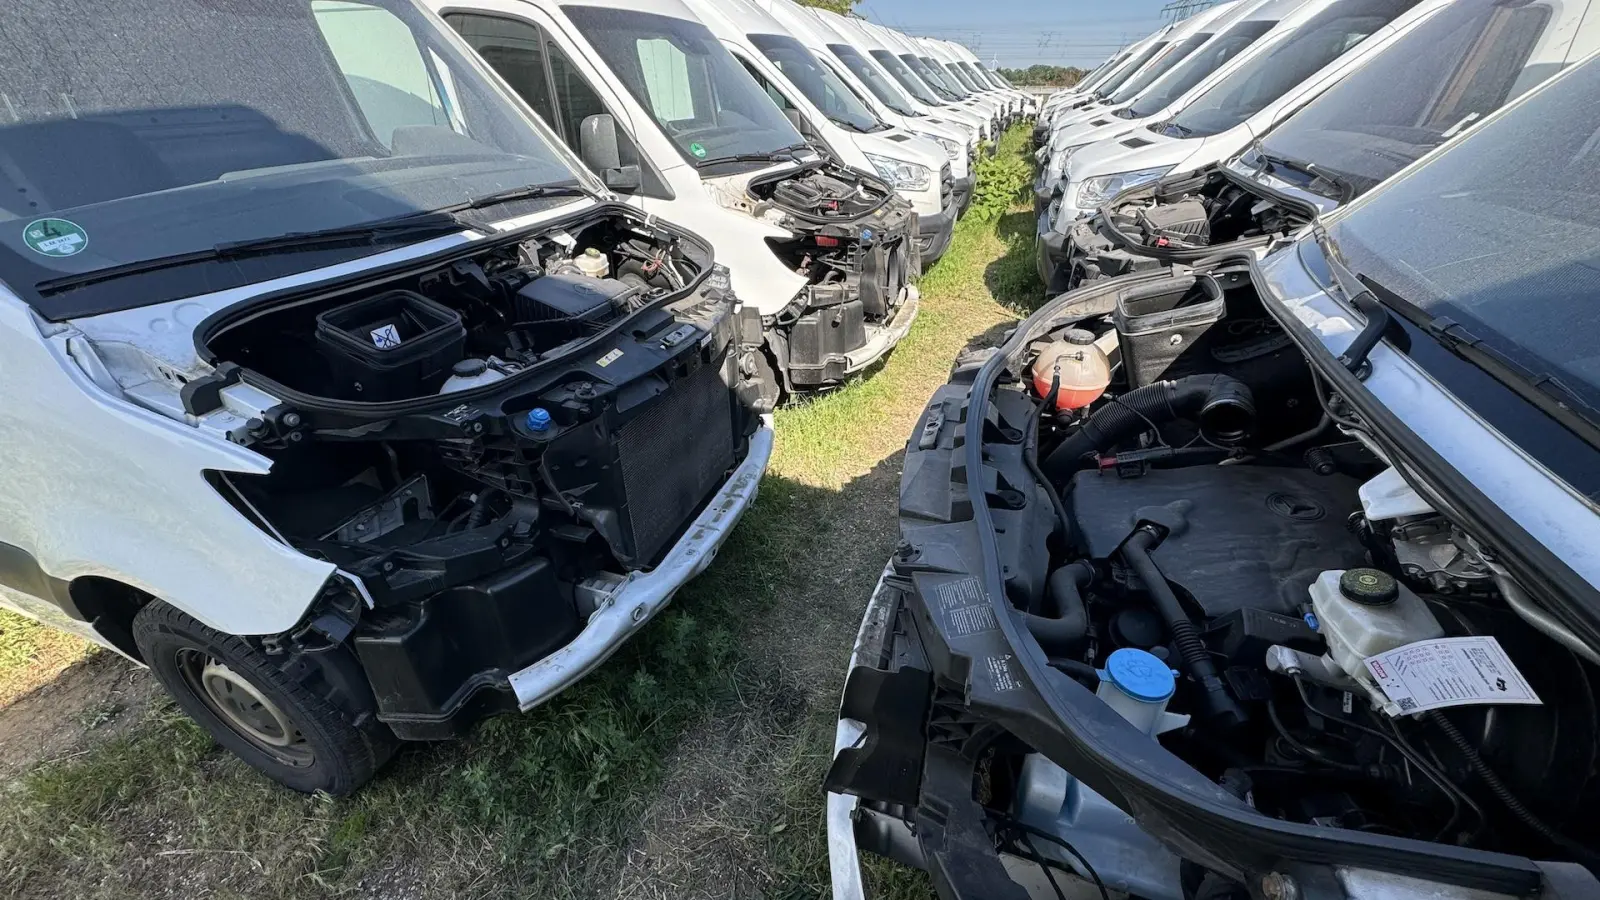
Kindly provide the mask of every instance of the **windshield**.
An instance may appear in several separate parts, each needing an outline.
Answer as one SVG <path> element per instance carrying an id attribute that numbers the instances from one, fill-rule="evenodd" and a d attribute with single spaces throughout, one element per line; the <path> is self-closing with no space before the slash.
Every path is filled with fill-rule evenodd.
<path id="1" fill-rule="evenodd" d="M 832 122 L 858 132 L 868 132 L 882 129 L 883 124 L 840 80 L 802 45 L 792 37 L 766 34 L 750 34 L 749 39 L 783 74 L 800 92 Z"/>
<path id="2" fill-rule="evenodd" d="M 1271 131 L 1261 143 L 1269 157 L 1314 162 L 1319 169 L 1343 179 L 1359 192 L 1369 190 L 1464 128 L 1556 72 L 1562 63 L 1558 58 L 1529 65 L 1536 48 L 1552 23 L 1550 2 L 1524 4 L 1505 0 L 1456 0 Z M 1308 180 L 1307 187 L 1324 181 Z"/>
<path id="3" fill-rule="evenodd" d="M 1253 20 L 1239 23 L 1193 54 L 1147 90 L 1122 111 L 1126 118 L 1145 118 L 1157 114 L 1187 93 L 1204 79 L 1237 57 L 1278 23 L 1274 20 Z"/>
<path id="4" fill-rule="evenodd" d="M 901 54 L 899 58 L 907 65 L 942 99 L 952 102 L 960 100 L 961 96 L 948 86 L 943 78 L 920 59 L 911 54 Z"/>
<path id="5" fill-rule="evenodd" d="M 1115 91 L 1108 96 L 1107 103 L 1120 105 L 1136 97 L 1197 50 L 1214 36 L 1210 33 L 1202 33 L 1191 36 L 1183 41 L 1171 46 L 1168 51 L 1151 63 L 1142 73 L 1126 82 Z"/>
<path id="6" fill-rule="evenodd" d="M 993 86 L 985 79 L 978 75 L 971 65 L 965 62 L 958 62 L 954 64 L 959 72 L 964 74 L 967 82 L 975 91 L 983 92 L 993 90 Z"/>
<path id="7" fill-rule="evenodd" d="M 908 98 L 885 77 L 880 70 L 851 46 L 844 44 L 831 44 L 827 47 L 877 99 L 893 112 L 906 116 L 918 115 Z"/>
<path id="8" fill-rule="evenodd" d="M 1014 86 L 1009 81 L 999 74 L 989 69 L 981 63 L 976 63 L 976 65 L 981 72 L 988 76 L 997 88 L 1008 89 L 1014 89 Z"/>
<path id="9" fill-rule="evenodd" d="M 1168 46 L 1168 41 L 1159 41 L 1153 43 L 1135 56 L 1126 64 L 1122 66 L 1097 86 L 1094 92 L 1096 97 L 1103 98 L 1113 93 L 1159 53 Z"/>
<path id="10" fill-rule="evenodd" d="M 285 234 L 347 227 L 457 204 L 470 199 L 529 184 L 575 183 L 575 175 L 520 101 L 503 92 L 455 38 L 406 0 L 253 0 L 248 4 L 187 0 L 10 0 L 0 32 L 0 98 L 7 114 L 0 130 L 0 220 L 0 279 L 31 299 L 39 282 Z M 176 284 L 170 279 L 134 290 L 83 290 L 35 302 L 46 317 L 81 315 L 165 300 Z M 180 278 L 209 279 L 208 289 L 247 283 L 230 264 L 208 263 L 209 273 L 183 273 Z M 292 253 L 262 264 L 274 276 L 295 271 L 312 257 Z M 68 239 L 42 244 L 34 237 L 38 221 Z"/>
<path id="11" fill-rule="evenodd" d="M 1600 64 L 1590 61 L 1493 122 L 1469 134 L 1429 162 L 1379 189 L 1343 216 L 1331 219 L 1329 233 L 1351 269 L 1436 316 L 1450 319 L 1534 375 L 1552 375 L 1594 405 L 1600 405 L 1600 347 L 1593 330 L 1595 302 L 1600 293 L 1600 131 Z"/>
<path id="12" fill-rule="evenodd" d="M 927 105 L 936 107 L 942 105 L 941 99 L 898 57 L 886 50 L 880 49 L 869 50 L 872 57 L 914 97 L 919 101 Z"/>
<path id="13" fill-rule="evenodd" d="M 637 102 L 646 109 L 688 162 L 700 168 L 742 157 L 776 153 L 803 145 L 803 139 L 765 92 L 704 25 L 696 21 L 629 10 L 567 5 L 563 10 Z"/>
<path id="14" fill-rule="evenodd" d="M 930 57 L 923 56 L 915 58 L 921 61 L 942 85 L 961 99 L 966 99 L 970 94 L 961 81 L 944 65 Z"/>
<path id="15" fill-rule="evenodd" d="M 1341 0 L 1292 30 L 1286 39 L 1240 65 L 1175 116 L 1171 123 L 1184 136 L 1208 136 L 1236 127 L 1366 39 L 1397 16 L 1416 4 L 1417 0 Z"/>
<path id="16" fill-rule="evenodd" d="M 952 74 L 958 82 L 970 92 L 976 92 L 981 90 L 978 86 L 962 68 L 959 64 L 946 62 L 943 67 Z"/>

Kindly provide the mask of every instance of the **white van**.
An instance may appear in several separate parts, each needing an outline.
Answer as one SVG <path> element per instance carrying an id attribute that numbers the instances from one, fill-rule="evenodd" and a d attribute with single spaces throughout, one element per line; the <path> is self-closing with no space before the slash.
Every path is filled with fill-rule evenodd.
<path id="1" fill-rule="evenodd" d="M 997 140 L 999 131 L 1002 126 L 999 103 L 974 96 L 929 56 L 926 51 L 911 38 L 893 29 L 872 23 L 865 23 L 867 27 L 876 30 L 885 44 L 931 88 L 942 98 L 984 117 L 988 126 L 988 133 L 992 141 Z"/>
<path id="2" fill-rule="evenodd" d="M 998 90 L 1014 98 L 1020 103 L 1023 115 L 1033 115 L 1037 110 L 1037 102 L 1034 96 L 1018 89 L 996 73 L 988 68 L 970 48 L 956 42 L 946 41 L 945 43 L 959 59 L 966 63 L 976 76 L 981 78 Z"/>
<path id="3" fill-rule="evenodd" d="M 717 247 L 749 316 L 760 319 L 762 337 L 744 363 L 767 378 L 772 402 L 781 389 L 793 391 L 837 385 L 883 356 L 909 329 L 919 306 L 912 283 L 919 271 L 914 212 L 878 175 L 838 165 L 815 151 L 744 68 L 680 0 L 424 0 L 449 22 L 627 201 L 645 211 L 689 223 Z"/>
<path id="4" fill-rule="evenodd" d="M 974 110 L 943 100 L 885 45 L 877 30 L 864 21 L 845 17 L 820 9 L 812 11 L 820 21 L 827 23 L 847 43 L 870 59 L 882 73 L 890 77 L 912 100 L 918 112 L 958 123 L 970 130 L 979 143 L 991 137 L 990 125 L 987 118 Z"/>
<path id="5" fill-rule="evenodd" d="M 1050 124 L 1059 116 L 1095 101 L 1118 86 L 1165 48 L 1168 36 L 1175 26 L 1168 25 L 1135 43 L 1099 70 L 1099 74 L 1085 79 L 1067 91 L 1053 96 L 1047 106 L 1041 124 Z"/>
<path id="6" fill-rule="evenodd" d="M 1008 93 L 1000 91 L 983 79 L 979 79 L 963 60 L 956 56 L 947 43 L 933 38 L 920 37 L 911 39 L 927 53 L 925 59 L 940 67 L 946 75 L 968 91 L 971 97 L 982 101 L 996 104 L 1003 126 L 1009 126 L 1020 114 L 1020 104 L 1016 98 Z"/>
<path id="7" fill-rule="evenodd" d="M 65 17 L 57 0 L 11 0 L 4 15 L 31 52 L 0 54 L 9 115 L 0 126 L 0 454 L 0 604 L 102 644 L 145 665 L 185 712 L 232 753 L 292 789 L 344 795 L 366 783 L 404 740 L 450 739 L 486 716 L 541 705 L 598 667 L 708 564 L 754 497 L 774 441 L 740 368 L 742 316 L 707 240 L 617 200 L 447 26 L 411 0 L 254 0 L 248 5 L 170 0 L 95 3 L 93 16 Z"/>
<path id="8" fill-rule="evenodd" d="M 1594 0 L 1542 0 L 1511 6 L 1497 0 L 1454 0 L 1374 56 L 1224 164 L 1178 175 L 1122 194 L 1071 228 L 1054 288 L 1066 292 L 1091 281 L 1247 249 L 1262 253 L 1309 223 L 1373 189 L 1448 141 L 1458 140 L 1495 111 L 1600 46 L 1600 18 L 1593 16 Z"/>
<path id="9" fill-rule="evenodd" d="M 938 121 L 913 109 L 904 95 L 889 79 L 847 45 L 841 44 L 830 27 L 792 0 L 754 0 L 842 81 L 881 119 L 897 126 L 906 132 L 936 143 L 949 161 L 953 178 L 957 215 L 964 211 L 970 198 L 974 181 L 972 166 L 977 141 L 958 123 Z M 856 56 L 853 65 L 844 58 L 851 55 Z M 829 43 L 843 47 L 842 53 Z"/>
<path id="10" fill-rule="evenodd" d="M 1064 128 L 1094 118 L 1101 117 L 1141 95 L 1174 68 L 1231 26 L 1237 20 L 1250 14 L 1254 8 L 1260 6 L 1264 0 L 1236 0 L 1197 13 L 1177 24 L 1170 34 L 1166 48 L 1158 54 L 1141 70 L 1112 90 L 1083 106 L 1058 116 L 1052 122 L 1052 143 Z M 1041 148 L 1041 158 L 1045 151 Z"/>
<path id="11" fill-rule="evenodd" d="M 935 262 L 949 245 L 956 218 L 953 173 L 942 147 L 881 121 L 842 81 L 773 17 L 749 0 L 684 0 L 687 6 L 717 36 L 780 108 L 796 122 L 805 136 L 827 148 L 841 163 L 856 169 L 876 172 L 910 202 L 918 217 L 918 251 L 923 268 Z"/>
<path id="12" fill-rule="evenodd" d="M 1209 78 L 1172 107 L 1169 116 L 1117 137 L 1109 137 L 1077 149 L 1067 160 L 1061 195 L 1047 233 L 1040 242 L 1041 252 L 1048 252 L 1075 222 L 1121 192 L 1150 183 L 1175 172 L 1190 172 L 1228 159 L 1256 138 L 1449 1 L 1443 0 L 1311 0 L 1252 46 L 1246 57 Z"/>

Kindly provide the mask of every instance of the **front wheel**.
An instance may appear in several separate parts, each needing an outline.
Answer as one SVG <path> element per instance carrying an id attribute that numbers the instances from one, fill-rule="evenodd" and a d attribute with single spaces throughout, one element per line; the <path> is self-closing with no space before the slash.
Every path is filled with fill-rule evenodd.
<path id="1" fill-rule="evenodd" d="M 364 715 L 361 723 L 305 683 L 315 674 L 309 668 L 304 679 L 293 678 L 265 654 L 243 638 L 215 631 L 165 603 L 153 600 L 135 616 L 133 637 L 150 669 L 183 710 L 232 753 L 277 782 L 297 791 L 347 795 L 366 783 L 391 756 L 398 742 L 386 727 Z"/>

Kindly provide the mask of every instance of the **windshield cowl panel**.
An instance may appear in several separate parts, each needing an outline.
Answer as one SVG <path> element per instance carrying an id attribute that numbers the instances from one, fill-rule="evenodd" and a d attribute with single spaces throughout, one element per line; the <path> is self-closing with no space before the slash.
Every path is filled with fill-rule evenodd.
<path id="1" fill-rule="evenodd" d="M 516 187 L 593 182 L 450 33 L 406 0 L 259 0 L 246 14 L 231 4 L 196 4 L 187 0 L 71 0 L 72 15 L 65 15 L 60 0 L 19 0 L 7 6 L 7 33 L 28 36 L 0 51 L 0 75 L 13 116 L 0 130 L 0 206 L 15 225 L 0 229 L 0 278 L 49 320 L 83 312 L 79 301 L 42 296 L 34 287 L 42 282 L 284 235 L 344 228 L 425 212 Z M 289 256 L 241 268 L 280 273 L 328 259 L 323 253 L 297 260 Z M 120 290 L 89 305 L 150 303 L 148 291 Z M 198 263 L 214 281 L 244 278 L 236 264 Z M 171 45 L 186 48 L 182 54 L 150 52 Z"/>

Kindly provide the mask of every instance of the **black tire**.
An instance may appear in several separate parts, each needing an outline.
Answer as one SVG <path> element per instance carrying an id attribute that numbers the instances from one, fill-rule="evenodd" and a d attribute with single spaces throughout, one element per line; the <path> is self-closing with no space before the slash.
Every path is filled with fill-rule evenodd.
<path id="1" fill-rule="evenodd" d="M 297 791 L 346 796 L 368 782 L 395 752 L 399 740 L 369 714 L 354 717 L 313 688 L 320 682 L 313 667 L 300 666 L 306 673 L 297 679 L 245 639 L 216 631 L 163 602 L 153 600 L 139 611 L 133 621 L 133 637 L 147 665 L 181 708 L 228 750 L 276 782 Z M 294 731 L 286 732 L 237 724 L 208 686 L 223 683 L 231 688 L 236 677 L 271 705 L 256 704 L 266 721 L 291 725 Z M 204 659 L 207 678 L 196 678 L 196 662 Z M 280 734 L 283 746 L 271 746 L 266 740 Z M 256 698 L 241 692 L 246 703 Z"/>

